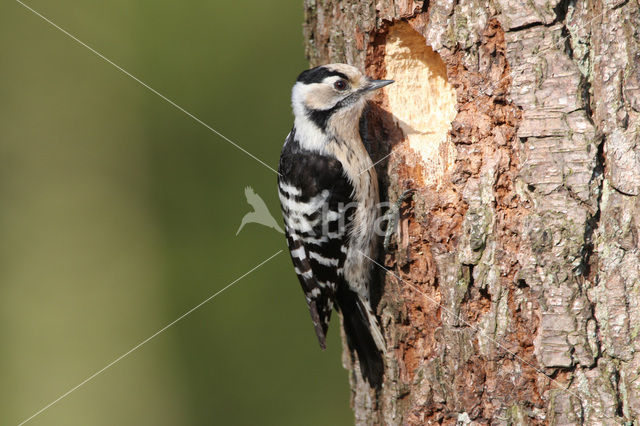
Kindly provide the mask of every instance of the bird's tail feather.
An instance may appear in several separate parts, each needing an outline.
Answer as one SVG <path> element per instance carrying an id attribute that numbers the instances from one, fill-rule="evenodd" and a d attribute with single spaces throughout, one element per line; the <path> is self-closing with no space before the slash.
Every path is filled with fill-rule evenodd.
<path id="1" fill-rule="evenodd" d="M 376 316 L 368 303 L 363 303 L 361 299 L 358 296 L 357 301 L 357 305 L 363 317 L 367 319 L 369 326 L 368 328 L 371 332 L 372 337 L 378 349 L 384 354 L 386 354 L 386 346 L 384 338 L 382 334 L 381 329 Z"/>
<path id="2" fill-rule="evenodd" d="M 344 328 L 350 350 L 356 353 L 358 358 L 362 375 L 372 387 L 377 388 L 381 387 L 384 370 L 383 355 L 385 351 L 384 340 L 375 315 L 367 305 L 361 301 L 357 294 L 344 286 L 340 285 L 336 299 L 339 308 L 342 315 Z"/>

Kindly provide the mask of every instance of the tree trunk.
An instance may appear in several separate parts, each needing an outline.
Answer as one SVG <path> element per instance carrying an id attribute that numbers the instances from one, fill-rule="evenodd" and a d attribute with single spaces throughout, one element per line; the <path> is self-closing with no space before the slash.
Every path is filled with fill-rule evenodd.
<path id="1" fill-rule="evenodd" d="M 397 80 L 370 106 L 366 128 L 374 162 L 389 154 L 377 167 L 391 202 L 408 187 L 417 189 L 412 201 L 404 205 L 395 246 L 380 259 L 384 283 L 377 308 L 388 345 L 384 386 L 377 392 L 364 383 L 347 351 L 343 361 L 351 373 L 352 400 L 357 424 L 619 424 L 640 418 L 640 14 L 638 0 L 532 0 L 450 1 L 372 0 L 305 0 L 307 52 L 312 65 L 342 61 L 358 66 L 373 77 Z"/>

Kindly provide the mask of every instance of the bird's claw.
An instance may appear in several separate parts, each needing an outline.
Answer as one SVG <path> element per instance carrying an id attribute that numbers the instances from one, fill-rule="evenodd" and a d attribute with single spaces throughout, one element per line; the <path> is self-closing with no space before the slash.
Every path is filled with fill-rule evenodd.
<path id="1" fill-rule="evenodd" d="M 403 192 L 398 198 L 396 202 L 390 206 L 386 213 L 385 212 L 384 219 L 386 220 L 387 224 L 384 241 L 383 245 L 385 253 L 389 252 L 389 247 L 391 240 L 391 238 L 395 231 L 398 221 L 399 214 L 402 203 L 408 199 L 415 191 L 415 189 L 408 189 Z"/>

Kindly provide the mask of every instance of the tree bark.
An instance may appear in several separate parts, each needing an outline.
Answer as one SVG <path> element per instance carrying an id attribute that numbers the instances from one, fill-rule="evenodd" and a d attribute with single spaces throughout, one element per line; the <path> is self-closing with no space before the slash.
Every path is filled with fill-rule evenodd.
<path id="1" fill-rule="evenodd" d="M 349 370 L 356 424 L 620 424 L 639 421 L 640 413 L 640 16 L 638 0 L 534 0 L 446 1 L 376 0 L 305 0 L 305 38 L 310 65 L 342 61 L 356 65 L 373 77 L 397 80 L 371 104 L 365 129 L 372 154 L 390 201 L 409 187 L 417 190 L 412 201 L 404 206 L 394 249 L 380 257 L 383 284 L 377 307 L 388 346 L 384 386 L 376 392 L 360 376 L 355 361 L 346 350 L 343 363 Z"/>

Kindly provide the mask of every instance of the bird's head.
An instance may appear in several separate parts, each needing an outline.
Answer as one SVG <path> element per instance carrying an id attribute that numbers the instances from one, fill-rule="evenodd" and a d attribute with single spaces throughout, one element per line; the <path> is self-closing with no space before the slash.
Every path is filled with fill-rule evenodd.
<path id="1" fill-rule="evenodd" d="M 299 75 L 292 91 L 292 104 L 295 118 L 309 118 L 319 127 L 324 130 L 329 119 L 333 114 L 353 111 L 359 115 L 369 94 L 378 89 L 392 83 L 394 80 L 374 80 L 361 73 L 357 68 L 346 64 L 329 64 L 310 69 L 303 72 Z"/>

